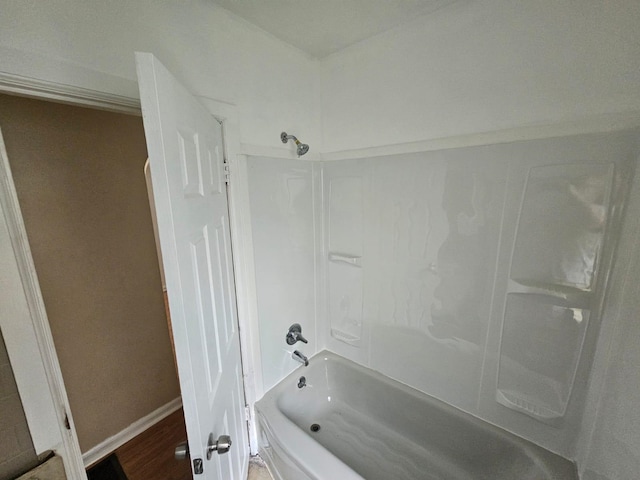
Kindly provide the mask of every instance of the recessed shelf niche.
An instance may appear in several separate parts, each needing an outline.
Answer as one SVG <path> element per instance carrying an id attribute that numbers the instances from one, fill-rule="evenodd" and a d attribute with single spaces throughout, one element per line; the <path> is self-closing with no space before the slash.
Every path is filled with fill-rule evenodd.
<path id="1" fill-rule="evenodd" d="M 524 413 L 542 422 L 557 425 L 564 416 L 573 388 L 594 300 L 599 263 L 607 226 L 614 175 L 614 164 L 565 164 L 533 167 L 528 172 L 518 219 L 503 320 L 496 397 L 496 401 L 507 407 Z"/>

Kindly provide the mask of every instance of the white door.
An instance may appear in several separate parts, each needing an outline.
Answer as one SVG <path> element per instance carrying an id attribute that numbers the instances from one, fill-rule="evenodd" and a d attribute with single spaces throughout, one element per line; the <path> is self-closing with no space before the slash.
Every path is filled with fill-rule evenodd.
<path id="1" fill-rule="evenodd" d="M 152 54 L 136 53 L 136 59 L 142 109 L 151 171 L 159 234 L 164 266 L 192 467 L 195 477 L 210 480 L 240 480 L 245 475 L 249 456 L 239 340 L 224 167 L 221 124 L 181 85 Z M 207 460 L 207 446 L 223 435 L 230 435 L 232 443 L 230 450 L 222 455 L 214 451 Z"/>

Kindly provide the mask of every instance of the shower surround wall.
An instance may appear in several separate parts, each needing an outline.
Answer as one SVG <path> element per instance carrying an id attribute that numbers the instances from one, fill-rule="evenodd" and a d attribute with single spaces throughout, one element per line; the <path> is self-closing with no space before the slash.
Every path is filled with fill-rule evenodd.
<path id="1" fill-rule="evenodd" d="M 264 381 L 265 391 L 298 366 L 289 356 L 295 347 L 310 355 L 324 347 L 502 427 L 566 457 L 575 458 L 588 380 L 600 323 L 600 306 L 614 243 L 607 237 L 619 224 L 621 207 L 638 153 L 638 131 L 589 135 L 324 163 L 253 158 L 248 161 Z M 283 338 L 290 323 L 301 323 L 311 344 L 288 347 Z"/>
<path id="2" fill-rule="evenodd" d="M 257 295 L 263 386 L 265 392 L 300 365 L 291 358 L 292 351 L 298 349 L 309 357 L 321 349 L 316 319 L 317 311 L 316 251 L 319 242 L 316 216 L 319 204 L 318 192 L 320 164 L 315 162 L 249 157 L 247 161 Z M 293 346 L 286 345 L 285 336 L 289 327 L 295 323 L 301 324 L 308 344 L 298 343 Z"/>
<path id="3" fill-rule="evenodd" d="M 324 222 L 323 263 L 326 292 L 327 348 L 526 438 L 567 458 L 574 458 L 590 365 L 595 349 L 604 284 L 615 242 L 605 238 L 619 223 L 620 208 L 638 155 L 637 132 L 589 135 L 368 159 L 326 163 L 323 168 Z"/>

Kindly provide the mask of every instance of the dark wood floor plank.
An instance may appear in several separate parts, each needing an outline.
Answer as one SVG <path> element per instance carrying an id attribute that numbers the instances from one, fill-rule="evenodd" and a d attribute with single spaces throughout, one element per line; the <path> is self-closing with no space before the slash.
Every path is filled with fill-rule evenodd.
<path id="1" fill-rule="evenodd" d="M 186 441 L 186 432 L 182 408 L 180 409 L 122 446 L 116 450 L 116 454 L 129 480 L 191 480 L 192 476 L 189 460 L 177 461 L 174 457 L 174 450 L 177 444 Z"/>

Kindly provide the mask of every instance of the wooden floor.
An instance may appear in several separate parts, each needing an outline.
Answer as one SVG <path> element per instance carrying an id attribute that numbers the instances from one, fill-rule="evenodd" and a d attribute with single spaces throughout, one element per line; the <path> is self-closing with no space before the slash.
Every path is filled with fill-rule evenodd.
<path id="1" fill-rule="evenodd" d="M 192 480 L 190 460 L 177 461 L 174 457 L 174 452 L 176 445 L 187 440 L 182 408 L 180 409 L 122 446 L 116 450 L 116 454 L 128 480 Z"/>
<path id="2" fill-rule="evenodd" d="M 126 475 L 129 480 L 193 480 L 189 460 L 177 461 L 174 457 L 175 446 L 187 440 L 182 408 L 178 410 L 169 416 L 117 449 L 115 453 Z M 263 462 L 257 457 L 253 457 L 249 466 L 249 480 L 273 480 Z"/>

